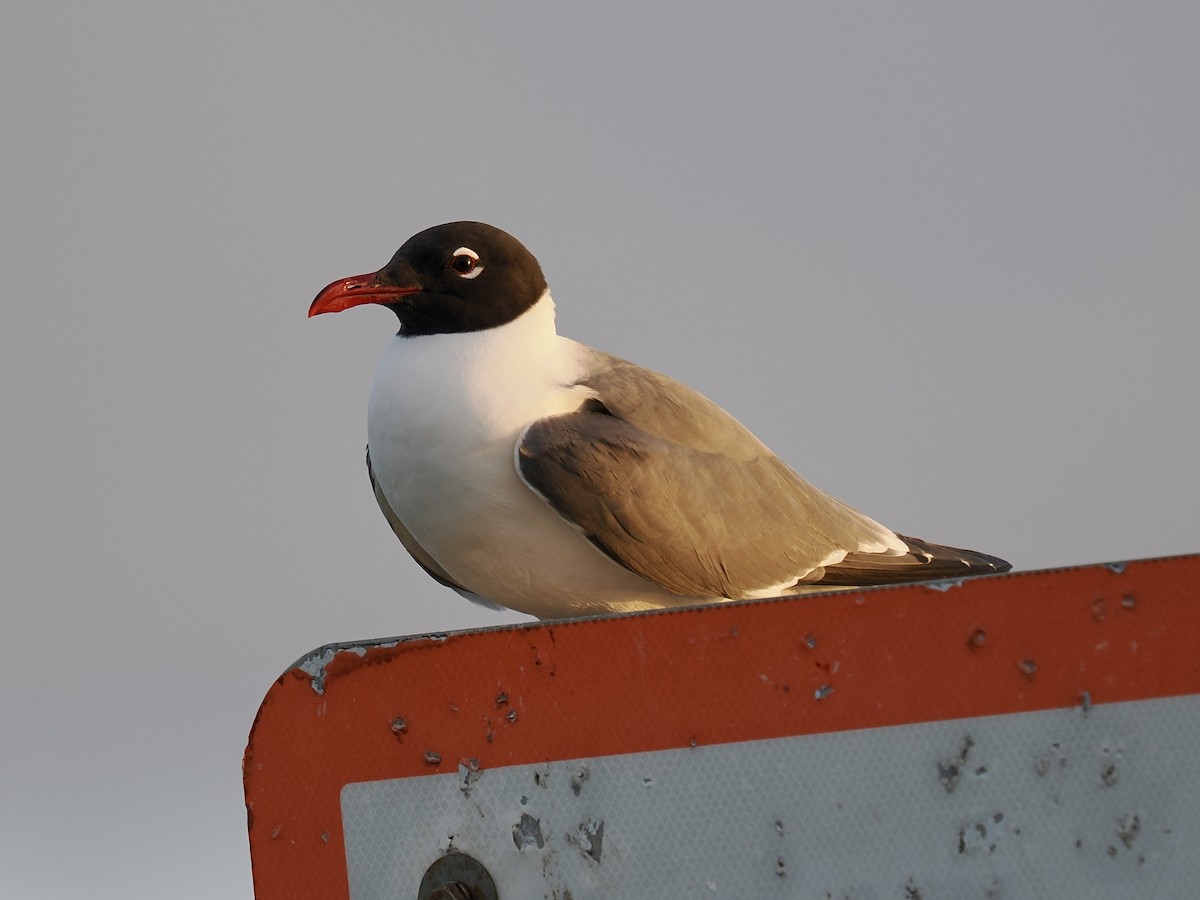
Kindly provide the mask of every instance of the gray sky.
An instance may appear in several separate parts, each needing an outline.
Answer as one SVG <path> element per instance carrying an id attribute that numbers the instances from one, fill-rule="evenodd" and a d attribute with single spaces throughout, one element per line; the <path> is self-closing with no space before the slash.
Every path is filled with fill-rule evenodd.
<path id="1" fill-rule="evenodd" d="M 1004 556 L 1023 569 L 1197 551 L 1200 362 L 1200 5 L 1181 3 L 828 4 L 232 3 L 53 4 L 9 0 L 0 34 L 2 264 L 9 308 L 0 337 L 0 620 L 9 683 L 0 695 L 0 895 L 18 897 L 250 897 L 251 887 L 239 764 L 250 722 L 270 682 L 299 655 L 325 642 L 519 621 L 473 607 L 425 577 L 391 535 L 372 499 L 362 462 L 367 384 L 395 319 L 379 308 L 306 321 L 308 302 L 331 279 L 379 268 L 412 232 L 459 217 L 487 220 L 516 234 L 540 257 L 557 300 L 561 332 L 683 379 L 726 406 L 811 481 L 895 529 Z"/>

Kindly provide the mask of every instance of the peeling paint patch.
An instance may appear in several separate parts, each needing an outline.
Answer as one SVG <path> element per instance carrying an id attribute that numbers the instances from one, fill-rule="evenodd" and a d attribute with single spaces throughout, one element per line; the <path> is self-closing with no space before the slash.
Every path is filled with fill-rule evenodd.
<path id="1" fill-rule="evenodd" d="M 1123 751 L 1119 746 L 1113 747 L 1106 745 L 1101 748 L 1101 753 L 1104 758 L 1100 772 L 1100 783 L 1107 788 L 1111 788 L 1119 782 L 1119 775 L 1117 763 L 1122 759 Z"/>
<path id="2" fill-rule="evenodd" d="M 580 766 L 576 771 L 572 773 L 570 780 L 570 789 L 576 797 L 580 796 L 584 784 L 588 779 L 590 775 L 588 768 L 585 766 Z"/>
<path id="3" fill-rule="evenodd" d="M 540 820 L 524 812 L 518 822 L 512 828 L 512 833 L 514 844 L 519 851 L 524 851 L 532 846 L 540 850 L 545 847 L 545 840 L 542 834 Z"/>
<path id="4" fill-rule="evenodd" d="M 1046 753 L 1036 758 L 1034 762 L 1035 772 L 1040 776 L 1046 776 L 1056 764 L 1060 768 L 1065 768 L 1067 764 L 1067 759 L 1060 742 L 1053 742 Z"/>
<path id="5" fill-rule="evenodd" d="M 366 645 L 358 644 L 332 644 L 318 648 L 296 662 L 290 669 L 299 669 L 310 677 L 310 685 L 316 694 L 323 695 L 325 688 L 326 670 L 330 663 L 342 652 L 350 652 L 360 657 L 365 657 L 368 649 Z M 400 640 L 385 643 L 371 644 L 372 649 L 396 647 Z"/>
<path id="6" fill-rule="evenodd" d="M 974 739 L 969 735 L 965 735 L 955 756 L 941 760 L 938 764 L 938 771 L 939 779 L 947 794 L 952 794 L 960 782 L 965 765 L 970 754 L 975 745 Z"/>
<path id="7" fill-rule="evenodd" d="M 567 835 L 567 840 L 579 848 L 582 854 L 597 864 L 601 863 L 605 825 L 603 820 L 591 819 L 580 824 L 574 835 Z"/>
<path id="8" fill-rule="evenodd" d="M 958 833 L 958 853 L 963 854 L 981 853 L 994 854 L 1004 839 L 1011 835 L 1019 834 L 1019 830 L 1011 827 L 1004 813 L 999 812 L 961 828 Z"/>
<path id="9" fill-rule="evenodd" d="M 301 661 L 297 667 L 310 676 L 312 689 L 319 695 L 324 694 L 325 680 L 325 669 L 341 650 L 336 647 L 326 647 L 318 650 Z M 349 648 L 361 657 L 366 655 L 366 647 Z"/>
<path id="10" fill-rule="evenodd" d="M 458 770 L 460 781 L 459 788 L 464 796 L 469 796 L 474 786 L 482 774 L 482 770 L 479 759 L 474 757 L 459 759 Z"/>
<path id="11" fill-rule="evenodd" d="M 925 586 L 933 590 L 941 592 L 947 592 L 954 588 L 962 586 L 966 582 L 967 578 L 958 578 L 956 579 L 948 579 L 926 582 Z"/>
<path id="12" fill-rule="evenodd" d="M 1139 816 L 1135 814 L 1127 814 L 1119 821 L 1117 833 L 1119 838 L 1127 849 L 1131 849 L 1134 842 L 1141 830 L 1141 821 Z"/>

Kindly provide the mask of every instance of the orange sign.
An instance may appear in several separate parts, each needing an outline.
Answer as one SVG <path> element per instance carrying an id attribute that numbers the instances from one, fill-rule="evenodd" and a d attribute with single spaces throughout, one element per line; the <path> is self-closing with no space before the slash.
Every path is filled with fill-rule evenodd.
<path id="1" fill-rule="evenodd" d="M 403 638 L 322 648 L 301 660 L 269 689 L 254 724 L 243 765 L 256 898 L 351 898 L 343 788 L 451 775 L 463 797 L 498 768 L 726 745 L 1072 708 L 1083 713 L 1112 704 L 1200 694 L 1200 561 L 1199 555 L 980 578 L 955 584 L 919 585 Z M 600 850 L 605 822 L 592 818 L 566 839 L 598 876 L 607 872 Z M 510 853 L 537 852 L 543 839 L 539 818 L 514 812 Z M 1134 809 L 1113 842 L 1114 855 L 1135 847 L 1142 821 Z M 962 828 L 958 852 L 969 854 L 975 830 Z M 419 871 L 395 896 L 418 896 Z M 787 874 L 780 855 L 774 877 Z M 608 847 L 618 848 L 610 823 Z M 965 762 L 971 747 L 957 748 Z"/>

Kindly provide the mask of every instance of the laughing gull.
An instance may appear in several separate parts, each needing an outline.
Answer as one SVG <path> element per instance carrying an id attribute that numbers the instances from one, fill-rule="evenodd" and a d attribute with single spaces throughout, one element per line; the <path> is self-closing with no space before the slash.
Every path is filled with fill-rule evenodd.
<path id="1" fill-rule="evenodd" d="M 455 222 L 426 229 L 408 240 L 379 272 L 335 281 L 319 293 L 309 310 L 310 317 L 372 302 L 393 310 L 401 326 L 380 360 L 369 396 L 367 465 L 376 499 L 403 546 L 434 579 L 475 601 L 548 618 L 629 611 L 1001 572 L 1010 564 L 982 553 L 937 545 L 896 533 L 809 485 L 721 407 L 671 378 L 556 334 L 553 301 L 538 261 L 517 239 L 496 228 L 479 222 Z"/>

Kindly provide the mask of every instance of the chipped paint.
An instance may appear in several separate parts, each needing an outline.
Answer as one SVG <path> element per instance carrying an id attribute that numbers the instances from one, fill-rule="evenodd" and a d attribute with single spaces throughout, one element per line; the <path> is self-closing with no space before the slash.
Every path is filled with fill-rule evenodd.
<path id="1" fill-rule="evenodd" d="M 605 825 L 604 821 L 591 818 L 578 825 L 574 834 L 567 834 L 567 841 L 577 847 L 581 854 L 589 860 L 597 865 L 601 864 L 602 860 Z"/>
<path id="2" fill-rule="evenodd" d="M 326 683 L 326 671 L 330 664 L 342 653 L 349 653 L 360 658 L 365 657 L 369 647 L 373 649 L 381 647 L 388 648 L 396 646 L 403 639 L 397 639 L 390 642 L 370 643 L 350 643 L 325 645 L 311 652 L 292 665 L 291 670 L 299 670 L 309 676 L 312 689 L 318 695 L 324 695 Z"/>
<path id="3" fill-rule="evenodd" d="M 465 796 L 470 796 L 472 790 L 482 775 L 482 770 L 479 759 L 473 757 L 459 760 L 458 771 L 460 780 L 459 789 Z"/>
<path id="4" fill-rule="evenodd" d="M 972 854 L 979 853 L 994 854 L 1006 842 L 1021 834 L 1021 829 L 1012 825 L 1009 819 L 1004 812 L 996 812 L 988 816 L 977 820 L 961 828 L 958 833 L 958 854 Z"/>
<path id="5" fill-rule="evenodd" d="M 324 693 L 326 668 L 342 649 L 336 647 L 324 647 L 315 651 L 298 661 L 293 667 L 309 675 L 313 691 L 320 696 Z M 357 647 L 349 650 L 360 657 L 366 654 L 366 647 Z"/>
<path id="6" fill-rule="evenodd" d="M 514 844 L 520 852 L 532 848 L 540 850 L 545 847 L 545 841 L 541 829 L 541 824 L 539 819 L 526 813 L 522 813 L 517 823 L 512 826 L 512 836 Z"/>
<path id="7" fill-rule="evenodd" d="M 975 745 L 974 739 L 968 734 L 963 737 L 956 755 L 951 757 L 940 760 L 937 764 L 939 779 L 947 794 L 952 794 L 958 785 L 971 752 Z"/>
<path id="8" fill-rule="evenodd" d="M 947 579 L 925 582 L 921 583 L 926 587 L 941 592 L 947 592 L 952 589 L 960 587 L 970 579 L 964 578 L 957 578 L 955 579 Z"/>
<path id="9" fill-rule="evenodd" d="M 583 765 L 574 771 L 571 775 L 569 784 L 573 794 L 577 797 L 581 794 L 584 785 L 588 779 L 590 774 L 587 766 Z"/>

